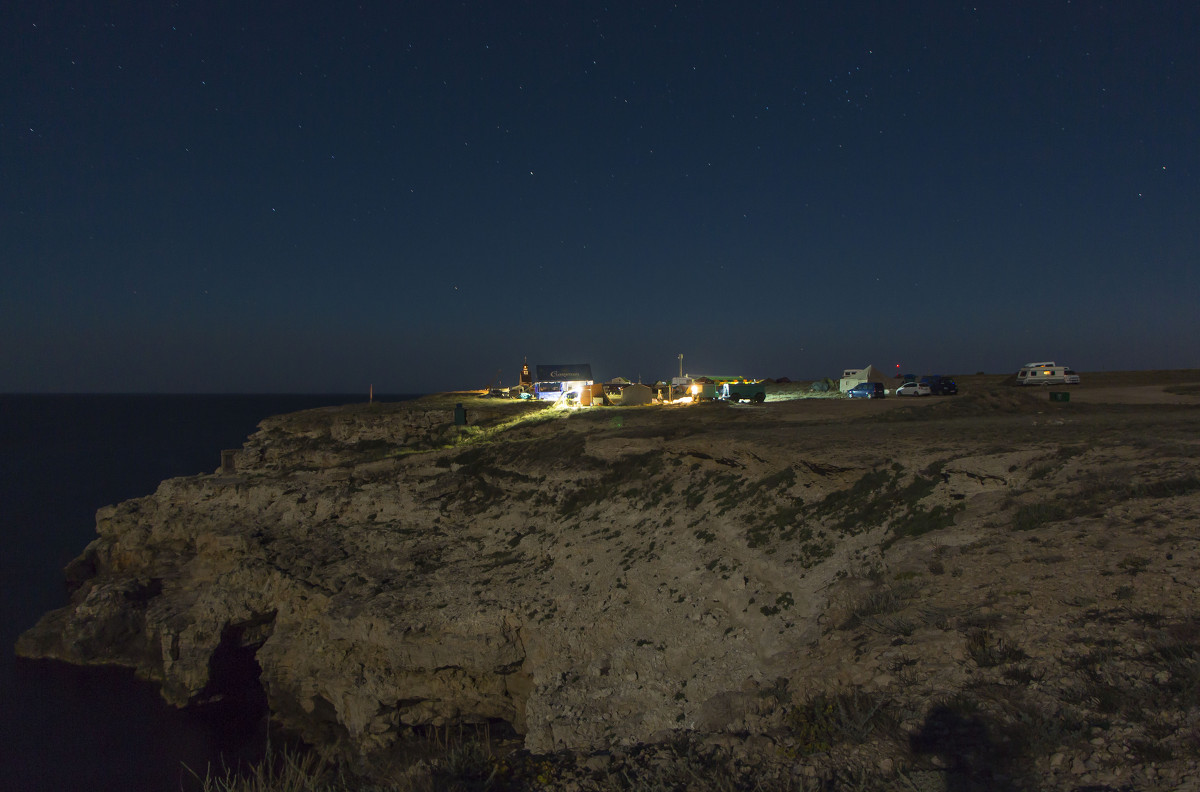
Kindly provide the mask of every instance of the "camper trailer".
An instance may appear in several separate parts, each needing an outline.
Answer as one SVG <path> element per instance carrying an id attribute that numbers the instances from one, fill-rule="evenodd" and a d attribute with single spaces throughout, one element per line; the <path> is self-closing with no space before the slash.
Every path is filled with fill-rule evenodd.
<path id="1" fill-rule="evenodd" d="M 1017 372 L 1017 384 L 1024 385 L 1068 385 L 1080 383 L 1079 375 L 1068 367 L 1057 365 L 1052 361 L 1047 362 L 1036 362 L 1027 364 Z"/>

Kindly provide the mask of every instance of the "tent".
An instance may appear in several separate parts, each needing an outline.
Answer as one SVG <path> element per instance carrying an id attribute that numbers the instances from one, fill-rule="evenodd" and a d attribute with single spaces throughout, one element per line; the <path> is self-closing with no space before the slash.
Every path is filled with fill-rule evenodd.
<path id="1" fill-rule="evenodd" d="M 856 385 L 863 382 L 882 382 L 886 391 L 892 391 L 903 383 L 898 379 L 888 375 L 869 364 L 865 369 L 845 369 L 839 383 L 839 390 L 844 393 Z"/>
<path id="2" fill-rule="evenodd" d="M 651 388 L 643 384 L 632 384 L 622 388 L 620 403 L 623 406 L 640 405 L 650 404 L 652 399 L 652 392 Z"/>

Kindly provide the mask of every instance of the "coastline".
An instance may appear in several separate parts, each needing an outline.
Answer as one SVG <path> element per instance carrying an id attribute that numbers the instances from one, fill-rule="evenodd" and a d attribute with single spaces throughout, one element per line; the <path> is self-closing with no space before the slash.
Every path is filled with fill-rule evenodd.
<path id="1" fill-rule="evenodd" d="M 1125 536 L 1123 527 L 1166 507 L 1194 519 L 1197 499 L 1187 483 L 1196 463 L 1181 450 L 1196 438 L 1196 404 L 1048 403 L 1044 393 L 982 387 L 958 397 L 837 416 L 824 411 L 869 405 L 797 403 L 689 408 L 609 408 L 552 419 L 497 413 L 451 444 L 442 422 L 414 433 L 413 410 L 329 410 L 271 418 L 238 454 L 236 476 L 209 474 L 164 482 L 155 494 L 101 511 L 101 542 L 89 551 L 97 572 L 77 605 L 128 617 L 126 603 L 147 595 L 143 626 L 130 632 L 123 659 L 143 663 L 145 629 L 176 648 L 140 669 L 178 702 L 189 701 L 208 683 L 196 675 L 231 626 L 240 630 L 239 645 L 254 649 L 276 717 L 333 755 L 387 765 L 387 754 L 410 733 L 460 720 L 509 722 L 531 752 L 625 750 L 683 734 L 703 740 L 749 732 L 786 748 L 789 728 L 812 697 L 850 689 L 892 700 L 926 701 L 926 717 L 907 726 L 910 736 L 929 724 L 931 693 L 900 690 L 888 658 L 912 658 L 911 687 L 926 675 L 944 685 L 1033 665 L 1035 642 L 1056 648 L 1071 606 L 1050 609 L 1054 618 L 1039 620 L 1019 596 L 995 590 L 996 625 L 972 626 L 971 592 L 959 589 L 1002 557 L 1071 580 L 1140 557 L 1137 585 L 1177 576 L 1195 549 L 1185 542 L 1166 559 L 1149 554 L 1159 537 Z M 1165 491 L 1131 489 L 1110 506 L 1093 492 L 1093 510 L 1044 521 L 1033 535 L 1012 527 L 1028 507 L 1108 471 L 1165 482 Z M 1121 534 L 1124 556 L 1107 547 L 1050 562 L 1025 560 L 1032 535 L 1042 558 L 1096 520 Z M 856 599 L 918 579 L 924 592 L 866 630 L 851 624 Z M 969 652 L 981 629 L 1020 647 L 1026 656 L 983 667 Z M 185 601 L 199 580 L 223 583 L 202 612 L 242 607 L 243 617 L 203 622 Z M 321 656 L 334 648 L 363 667 L 367 679 L 350 685 Z M 925 624 L 917 600 L 943 599 L 962 611 Z M 897 768 L 920 762 L 878 735 L 870 736 Z M 1182 616 L 1191 602 L 1179 592 L 1160 608 L 1162 625 Z M 269 632 L 262 618 L 271 608 L 248 608 L 255 586 L 275 597 Z M 1139 603 L 1140 585 L 1126 595 L 1096 589 L 1093 602 Z M 172 633 L 150 611 L 159 607 L 192 626 Z M 416 453 L 378 440 L 401 434 L 425 450 Z M 134 587 L 136 580 L 164 580 L 160 593 Z M 832 773 L 829 753 L 803 765 Z M 1128 440 L 1135 430 L 1151 444 L 1140 449 Z M 1161 463 L 1167 451 L 1177 463 L 1168 476 Z M 756 740 L 737 738 L 744 757 Z"/>

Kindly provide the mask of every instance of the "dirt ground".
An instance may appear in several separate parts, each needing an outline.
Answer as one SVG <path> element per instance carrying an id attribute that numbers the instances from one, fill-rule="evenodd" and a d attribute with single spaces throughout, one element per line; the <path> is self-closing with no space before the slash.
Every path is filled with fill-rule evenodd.
<path id="1" fill-rule="evenodd" d="M 750 421 L 755 415 L 789 423 L 856 421 L 860 419 L 909 420 L 964 417 L 981 418 L 1008 413 L 1047 413 L 1066 419 L 1074 412 L 1101 409 L 1103 405 L 1200 405 L 1200 369 L 1084 373 L 1081 385 L 1054 387 L 1032 387 L 1009 384 L 1012 375 L 964 375 L 954 377 L 959 386 L 958 396 L 890 397 L 878 400 L 848 399 L 839 394 L 812 394 L 806 381 L 768 385 L 766 404 L 686 403 L 637 407 L 638 415 L 620 406 L 592 408 L 605 413 L 615 411 L 633 420 L 690 424 L 739 418 Z M 483 418 L 485 423 L 551 408 L 543 403 L 507 399 L 481 398 L 477 393 L 457 393 L 426 397 L 421 404 L 444 404 L 449 411 L 456 403 L 465 405 L 472 424 Z M 1050 402 L 1050 393 L 1067 392 L 1068 402 Z"/>
<path id="2" fill-rule="evenodd" d="M 768 388 L 768 405 L 789 420 L 840 420 L 858 416 L 869 417 L 900 410 L 921 410 L 933 408 L 940 413 L 973 412 L 967 405 L 984 402 L 1013 407 L 1023 403 L 1028 410 L 1035 402 L 1043 402 L 1054 408 L 1065 408 L 1072 404 L 1150 405 L 1155 404 L 1200 405 L 1200 369 L 1135 372 L 1101 372 L 1087 375 L 1080 385 L 1053 387 L 1031 387 L 1006 384 L 1009 375 L 969 375 L 955 378 L 960 388 L 957 396 L 891 397 L 879 400 L 852 400 L 840 397 L 807 398 L 807 383 Z M 1051 392 L 1068 394 L 1068 403 L 1050 403 Z M 954 407 L 955 401 L 967 403 Z"/>
<path id="3" fill-rule="evenodd" d="M 1066 391 L 1072 401 L 1089 403 L 1126 404 L 1200 404 L 1200 370 L 1192 369 L 1170 370 L 1099 372 L 1081 374 L 1081 385 L 1055 387 L 1023 387 L 1033 393 L 1044 393 L 1047 400 L 1051 391 Z M 1010 376 L 974 375 L 957 378 L 962 393 L 968 393 L 978 390 L 997 388 L 1022 389 L 1022 386 L 1005 385 Z"/>

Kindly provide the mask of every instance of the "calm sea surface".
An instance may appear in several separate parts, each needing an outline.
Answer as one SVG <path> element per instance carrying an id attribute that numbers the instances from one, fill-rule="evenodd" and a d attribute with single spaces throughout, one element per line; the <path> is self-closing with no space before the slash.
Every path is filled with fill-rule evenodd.
<path id="1" fill-rule="evenodd" d="M 16 638 L 45 612 L 67 603 L 62 568 L 94 538 L 94 513 L 101 506 L 152 493 L 163 478 L 213 472 L 219 466 L 221 449 L 240 447 L 263 417 L 312 407 L 364 401 L 361 395 L 0 395 L 0 525 L 6 546 L 0 554 L 0 657 L 0 790 L 163 791 L 197 788 L 187 766 L 204 775 L 205 768 L 235 765 L 261 756 L 266 735 L 262 718 L 235 710 L 179 711 L 162 704 L 155 689 L 120 669 L 81 669 L 59 663 L 16 659 L 13 649 Z M 379 399 L 392 402 L 413 397 L 399 396 Z"/>

